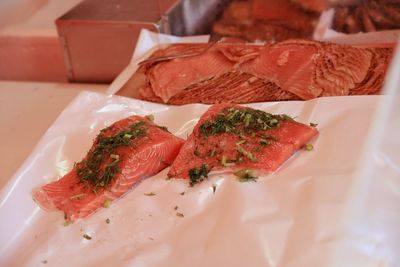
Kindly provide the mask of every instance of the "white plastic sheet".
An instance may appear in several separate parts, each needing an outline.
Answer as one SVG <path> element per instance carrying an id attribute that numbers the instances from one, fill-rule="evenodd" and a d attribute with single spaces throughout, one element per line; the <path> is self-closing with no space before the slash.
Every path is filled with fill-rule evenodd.
<path id="1" fill-rule="evenodd" d="M 191 105 L 173 107 L 114 96 L 86 92 L 79 95 L 64 111 L 47 132 L 30 156 L 0 195 L 1 266 L 40 266 L 46 261 L 47 266 L 341 266 L 395 266 L 400 245 L 395 239 L 398 226 L 391 219 L 378 235 L 369 224 L 356 222 L 350 234 L 343 236 L 342 222 L 347 220 L 349 195 L 360 164 L 374 112 L 381 96 L 338 97 L 322 98 L 304 102 L 282 102 L 253 104 L 249 106 L 275 113 L 286 113 L 305 123 L 311 122 L 318 123 L 319 137 L 313 141 L 314 151 L 300 151 L 291 158 L 275 173 L 262 177 L 256 182 L 240 183 L 231 175 L 214 175 L 200 185 L 189 187 L 186 180 L 166 180 L 166 170 L 144 181 L 108 209 L 103 209 L 87 219 L 64 227 L 62 213 L 48 213 L 39 209 L 31 197 L 32 190 L 38 186 L 58 178 L 72 168 L 74 161 L 79 161 L 85 154 L 99 130 L 117 120 L 133 114 L 154 114 L 156 123 L 167 126 L 172 132 L 184 138 L 190 133 L 197 120 L 206 109 L 207 105 Z M 400 199 L 398 181 L 392 181 L 394 187 L 382 186 L 375 192 L 378 203 L 365 203 L 365 209 L 385 205 L 386 196 L 396 201 Z M 346 246 L 346 256 L 336 265 L 333 256 Z M 369 222 L 380 221 L 380 214 L 369 214 Z M 83 239 L 84 233 L 90 235 L 92 240 Z M 348 264 L 361 261 L 363 265 Z M 390 153 L 398 154 L 390 147 Z M 217 186 L 214 194 L 213 183 Z M 156 195 L 147 196 L 151 191 Z M 178 216 L 177 212 L 182 213 L 184 217 Z"/>

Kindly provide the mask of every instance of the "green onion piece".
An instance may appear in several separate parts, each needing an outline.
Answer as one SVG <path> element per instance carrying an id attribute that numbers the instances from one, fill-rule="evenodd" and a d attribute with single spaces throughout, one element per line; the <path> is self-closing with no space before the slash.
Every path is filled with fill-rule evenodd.
<path id="1" fill-rule="evenodd" d="M 111 154 L 110 157 L 111 158 L 115 160 L 119 160 L 120 156 L 116 154 Z"/>
<path id="2" fill-rule="evenodd" d="M 125 139 L 129 139 L 134 135 L 129 134 L 125 133 L 127 134 L 124 134 L 123 138 Z"/>
<path id="3" fill-rule="evenodd" d="M 252 117 L 252 115 L 250 114 L 246 114 L 244 118 L 245 127 L 248 127 L 250 125 L 250 121 Z"/>
<path id="4" fill-rule="evenodd" d="M 213 150 L 212 150 L 210 155 L 212 158 L 215 154 L 216 150 L 214 147 Z"/>
<path id="5" fill-rule="evenodd" d="M 225 166 L 225 165 L 227 162 L 227 156 L 223 155 L 221 161 L 221 165 Z"/>
<path id="6" fill-rule="evenodd" d="M 247 141 L 245 140 L 241 140 L 237 142 L 236 141 L 236 145 L 240 145 L 245 143 Z"/>
<path id="7" fill-rule="evenodd" d="M 246 156 L 249 160 L 253 162 L 257 161 L 256 157 L 250 152 L 243 149 L 242 147 L 238 146 L 237 145 L 237 150 L 242 154 Z"/>
<path id="8" fill-rule="evenodd" d="M 221 163 L 221 165 L 225 166 L 223 167 L 227 167 L 234 166 L 236 164 L 232 162 L 227 162 L 228 158 L 227 160 L 227 156 L 222 156 Z"/>
<path id="9" fill-rule="evenodd" d="M 272 127 L 277 125 L 279 121 L 276 119 L 274 118 L 269 121 L 269 125 L 272 126 Z"/>
<path id="10" fill-rule="evenodd" d="M 151 114 L 144 117 L 146 118 L 150 121 L 153 122 L 154 120 L 154 116 L 155 115 Z"/>
<path id="11" fill-rule="evenodd" d="M 266 139 L 261 139 L 260 142 L 261 145 L 266 145 L 270 144 L 270 141 Z"/>
<path id="12" fill-rule="evenodd" d="M 105 208 L 109 208 L 110 207 L 112 202 L 108 200 L 104 202 L 103 207 Z"/>
<path id="13" fill-rule="evenodd" d="M 306 144 L 303 146 L 305 150 L 309 151 L 313 150 L 313 145 L 311 144 Z"/>

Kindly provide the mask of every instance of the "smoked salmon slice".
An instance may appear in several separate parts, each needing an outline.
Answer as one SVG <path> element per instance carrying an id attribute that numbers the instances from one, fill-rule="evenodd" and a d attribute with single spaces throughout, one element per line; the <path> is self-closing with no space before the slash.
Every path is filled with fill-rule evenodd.
<path id="1" fill-rule="evenodd" d="M 178 153 L 184 141 L 168 132 L 165 128 L 155 125 L 148 117 L 132 116 L 119 121 L 100 131 L 91 148 L 83 160 L 76 164 L 72 170 L 60 179 L 45 185 L 34 191 L 33 196 L 34 200 L 45 210 L 59 210 L 64 212 L 66 221 L 72 221 L 89 216 L 102 207 L 106 206 L 126 193 L 136 184 L 145 178 L 154 175 L 171 164 Z"/>
<path id="2" fill-rule="evenodd" d="M 149 101 L 178 105 L 193 103 L 215 104 L 220 103 L 242 103 L 291 100 L 307 100 L 319 97 L 373 94 L 379 94 L 382 87 L 387 67 L 390 62 L 393 48 L 364 47 L 320 42 L 308 40 L 289 40 L 270 44 L 260 45 L 236 43 L 190 44 L 173 44 L 158 50 L 147 60 L 143 61 L 136 72 L 117 94 Z"/>
<path id="3" fill-rule="evenodd" d="M 250 172 L 266 173 L 275 171 L 294 153 L 305 145 L 318 134 L 318 130 L 314 127 L 297 122 L 287 115 L 274 115 L 263 111 L 226 103 L 211 106 L 201 118 L 171 166 L 168 176 L 178 178 L 190 179 L 190 184 L 192 185 L 206 178 L 209 171 L 219 170 L 238 173 L 247 176 Z"/>

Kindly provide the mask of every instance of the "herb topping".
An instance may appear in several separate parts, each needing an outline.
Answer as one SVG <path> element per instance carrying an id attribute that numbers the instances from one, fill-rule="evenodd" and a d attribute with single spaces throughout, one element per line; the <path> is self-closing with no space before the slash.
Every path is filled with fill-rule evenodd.
<path id="1" fill-rule="evenodd" d="M 86 234 L 84 234 L 83 237 L 88 240 L 91 240 L 92 238 L 90 235 Z"/>
<path id="2" fill-rule="evenodd" d="M 205 121 L 200 127 L 200 133 L 205 137 L 212 135 L 231 132 L 239 135 L 243 137 L 243 133 L 253 133 L 260 130 L 266 130 L 272 128 L 277 127 L 281 121 L 288 120 L 293 120 L 292 118 L 284 114 L 279 115 L 275 115 L 259 110 L 247 109 L 225 108 L 212 120 Z"/>
<path id="3" fill-rule="evenodd" d="M 112 136 L 106 136 L 105 133 L 113 127 L 104 128 L 96 138 L 94 148 L 90 150 L 87 157 L 76 165 L 77 169 L 77 173 L 81 181 L 91 185 L 94 192 L 99 188 L 103 188 L 110 184 L 112 179 L 120 170 L 118 163 L 121 161 L 121 156 L 115 153 L 115 151 L 118 147 L 131 145 L 132 141 L 144 136 L 146 134 L 146 130 L 143 126 L 144 122 L 143 120 L 136 121 L 125 130 L 123 130 Z"/>
<path id="4" fill-rule="evenodd" d="M 202 164 L 201 168 L 193 168 L 189 170 L 190 184 L 190 186 L 194 186 L 193 185 L 202 181 L 206 178 L 208 177 L 209 170 L 207 165 L 206 164 Z"/>

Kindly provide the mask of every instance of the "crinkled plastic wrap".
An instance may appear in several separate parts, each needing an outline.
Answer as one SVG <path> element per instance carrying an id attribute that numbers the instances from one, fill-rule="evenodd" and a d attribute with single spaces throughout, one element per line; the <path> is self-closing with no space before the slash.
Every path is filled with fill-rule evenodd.
<path id="1" fill-rule="evenodd" d="M 334 7 L 323 12 L 320 17 L 319 21 L 315 29 L 313 37 L 315 40 L 322 41 L 332 42 L 344 44 L 361 45 L 387 45 L 396 43 L 400 36 L 400 30 L 388 30 L 363 33 L 348 34 L 342 33 L 336 31 L 331 28 L 334 15 Z"/>
<path id="2" fill-rule="evenodd" d="M 373 116 L 383 96 L 328 97 L 304 102 L 280 102 L 251 104 L 250 106 L 274 113 L 285 113 L 304 123 L 317 123 L 321 135 L 313 141 L 314 151 L 300 150 L 274 173 L 261 177 L 255 182 L 241 183 L 231 175 L 214 175 L 204 182 L 191 188 L 186 180 L 166 179 L 166 170 L 142 182 L 124 197 L 86 219 L 64 227 L 63 213 L 59 212 L 48 213 L 40 209 L 32 199 L 32 190 L 63 175 L 85 155 L 98 131 L 117 120 L 133 114 L 154 114 L 156 123 L 167 126 L 173 134 L 186 138 L 207 106 L 203 105 L 169 106 L 120 97 L 83 92 L 66 108 L 46 133 L 32 153 L 0 195 L 1 266 L 75 266 L 371 266 L 396 266 L 400 249 L 398 230 L 400 192 L 398 147 L 391 146 L 391 142 L 397 143 L 399 128 L 388 130 L 389 145 L 375 154 L 374 162 L 379 169 L 372 184 L 367 186 L 368 193 L 360 205 L 352 205 L 360 193 L 353 188 L 364 165 L 364 155 L 370 131 L 374 129 Z M 85 239 L 84 234 L 90 235 L 91 240 Z"/>

